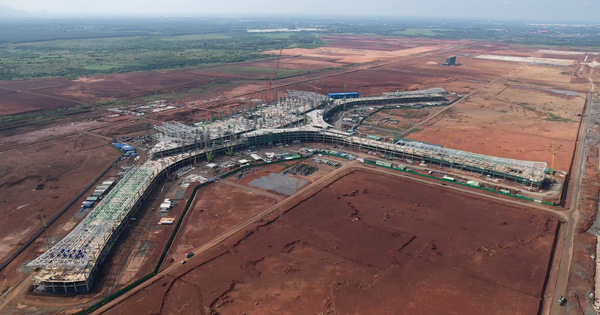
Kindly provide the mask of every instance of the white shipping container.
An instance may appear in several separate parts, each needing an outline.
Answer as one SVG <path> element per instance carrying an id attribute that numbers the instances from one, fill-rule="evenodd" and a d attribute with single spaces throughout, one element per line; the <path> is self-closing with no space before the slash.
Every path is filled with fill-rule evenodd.
<path id="1" fill-rule="evenodd" d="M 467 181 L 467 184 L 475 187 L 479 187 L 480 185 L 480 183 L 476 181 Z"/>
<path id="2" fill-rule="evenodd" d="M 251 154 L 252 159 L 254 159 L 256 161 L 263 160 L 259 155 L 255 154 Z"/>
<path id="3" fill-rule="evenodd" d="M 169 208 L 170 210 L 171 204 L 170 202 L 166 203 L 162 203 L 160 206 L 161 209 L 163 209 L 163 208 L 168 210 Z"/>
<path id="4" fill-rule="evenodd" d="M 391 167 L 392 165 L 392 163 L 390 162 L 381 161 L 377 160 L 376 163 L 378 165 L 384 166 L 387 167 Z"/>

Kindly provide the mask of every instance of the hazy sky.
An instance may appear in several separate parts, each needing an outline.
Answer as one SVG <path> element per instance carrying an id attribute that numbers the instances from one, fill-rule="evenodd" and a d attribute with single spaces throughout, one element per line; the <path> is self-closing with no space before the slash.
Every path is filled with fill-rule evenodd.
<path id="1" fill-rule="evenodd" d="M 156 14 L 163 15 L 186 14 L 221 14 L 225 13 L 244 14 L 259 14 L 272 15 L 276 14 L 317 15 L 321 16 L 332 15 L 374 16 L 378 15 L 391 16 L 437 17 L 483 19 L 516 19 L 530 21 L 538 20 L 557 21 L 600 21 L 600 0 L 445 0 L 280 0 L 0 0 L 0 4 L 6 5 L 16 9 L 34 12 L 44 10 L 57 13 L 78 14 L 132 14 L 139 15 Z"/>

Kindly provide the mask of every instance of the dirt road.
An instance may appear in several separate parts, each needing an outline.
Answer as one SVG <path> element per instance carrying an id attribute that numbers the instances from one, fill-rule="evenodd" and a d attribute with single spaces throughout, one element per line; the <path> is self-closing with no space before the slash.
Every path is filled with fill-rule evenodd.
<path id="1" fill-rule="evenodd" d="M 590 114 L 590 108 L 593 101 L 595 88 L 593 81 L 590 79 L 591 86 L 586 105 L 585 119 L 582 125 L 582 131 L 577 143 L 578 152 L 576 168 L 572 174 L 571 189 L 573 189 L 570 203 L 568 211 L 569 218 L 562 250 L 556 283 L 554 287 L 553 295 L 550 312 L 551 315 L 561 315 L 566 313 L 566 308 L 557 304 L 558 299 L 562 296 L 566 295 L 566 290 L 572 262 L 575 232 L 579 218 L 579 209 L 582 191 L 581 187 L 583 175 L 585 172 L 585 159 L 587 151 L 586 144 L 588 139 Z"/>
<path id="2" fill-rule="evenodd" d="M 343 165 L 343 166 L 327 175 L 301 190 L 296 194 L 287 198 L 280 202 L 249 218 L 249 219 L 192 251 L 196 256 L 209 250 L 220 244 L 232 236 L 247 228 L 268 215 L 283 209 L 288 209 L 294 204 L 304 200 L 319 191 L 325 186 L 336 180 L 342 173 L 349 172 L 356 166 L 358 162 L 350 162 Z M 154 283 L 182 266 L 179 260 L 142 284 L 116 299 L 103 306 L 91 314 L 102 314 L 130 296 Z"/>

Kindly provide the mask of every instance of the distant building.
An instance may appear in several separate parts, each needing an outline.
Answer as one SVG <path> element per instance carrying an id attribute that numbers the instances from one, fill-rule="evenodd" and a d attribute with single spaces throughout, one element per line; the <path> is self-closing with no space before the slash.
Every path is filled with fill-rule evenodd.
<path id="1" fill-rule="evenodd" d="M 349 92 L 345 93 L 328 93 L 327 96 L 328 99 L 342 99 L 347 98 L 345 99 L 353 98 L 357 98 L 359 97 L 359 93 L 357 92 Z"/>
<path id="2" fill-rule="evenodd" d="M 456 56 L 451 56 L 446 58 L 446 62 L 444 63 L 442 63 L 442 65 L 449 66 L 457 66 L 458 64 L 456 62 Z"/>

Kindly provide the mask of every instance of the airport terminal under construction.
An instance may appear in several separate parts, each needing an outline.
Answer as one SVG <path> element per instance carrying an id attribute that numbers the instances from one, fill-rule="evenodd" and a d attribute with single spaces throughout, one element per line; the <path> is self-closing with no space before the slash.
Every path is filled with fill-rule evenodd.
<path id="1" fill-rule="evenodd" d="M 190 126 L 175 122 L 166 122 L 156 128 L 154 139 L 158 141 L 148 153 L 148 158 L 144 163 L 129 170 L 113 189 L 100 202 L 68 235 L 28 265 L 32 268 L 33 285 L 37 291 L 49 293 L 83 293 L 91 290 L 100 266 L 132 216 L 155 186 L 168 174 L 183 166 L 213 160 L 214 156 L 280 143 L 324 143 L 381 153 L 390 158 L 400 158 L 436 164 L 477 174 L 509 180 L 528 186 L 541 187 L 546 177 L 547 164 L 543 162 L 526 161 L 489 156 L 446 148 L 442 146 L 398 138 L 392 142 L 377 141 L 360 134 L 356 135 L 335 129 L 324 119 L 336 111 L 359 106 L 376 106 L 386 104 L 404 104 L 412 102 L 439 101 L 444 99 L 446 93 L 442 88 L 420 91 L 387 93 L 382 96 L 329 100 L 325 96 L 311 92 L 291 91 L 276 104 L 236 109 L 231 115 L 212 121 Z"/>

